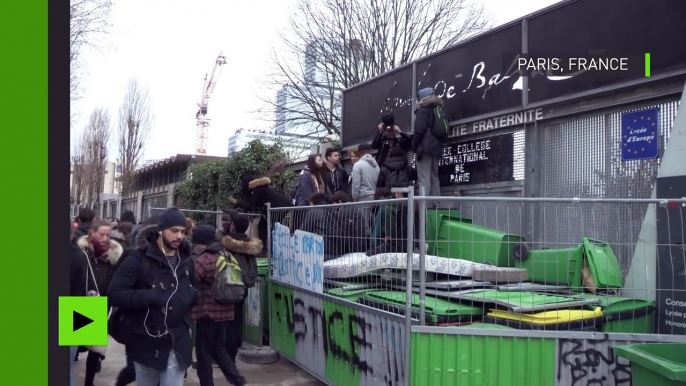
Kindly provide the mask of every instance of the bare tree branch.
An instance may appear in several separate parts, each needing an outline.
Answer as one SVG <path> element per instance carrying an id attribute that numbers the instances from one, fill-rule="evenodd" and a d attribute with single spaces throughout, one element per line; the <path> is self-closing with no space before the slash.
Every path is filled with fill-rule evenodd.
<path id="1" fill-rule="evenodd" d="M 81 86 L 80 88 L 81 72 L 82 68 L 80 59 L 84 48 L 89 47 L 99 47 L 99 37 L 107 32 L 110 26 L 108 22 L 112 6 L 112 2 L 108 0 L 71 0 L 70 7 L 70 98 L 72 101 L 80 98 Z"/>
<path id="2" fill-rule="evenodd" d="M 73 172 L 72 196 L 75 205 L 90 204 L 97 202 L 104 187 L 104 181 L 105 167 L 108 155 L 108 151 L 111 129 L 111 122 L 108 110 L 99 107 L 91 113 L 88 124 L 83 132 L 75 149 L 75 153 L 72 157 Z"/>
<path id="3" fill-rule="evenodd" d="M 121 183 L 122 195 L 128 195 L 135 189 L 136 177 L 135 170 L 142 160 L 144 152 L 144 145 L 152 129 L 154 121 L 154 116 L 151 110 L 149 94 L 147 89 L 140 85 L 137 80 L 133 79 L 128 82 L 126 95 L 119 111 L 118 135 L 119 149 L 119 157 L 118 161 L 121 165 L 122 171 L 120 178 Z"/>
<path id="4" fill-rule="evenodd" d="M 265 106 L 257 112 L 262 119 L 269 120 L 278 128 L 287 127 L 314 133 L 318 136 L 329 135 L 340 136 L 340 90 L 344 89 L 456 43 L 490 27 L 482 6 L 472 0 L 299 0 L 297 8 L 291 16 L 289 29 L 281 34 L 284 50 L 273 54 L 273 72 L 266 81 L 267 86 L 287 89 L 288 103 L 261 96 Z"/>

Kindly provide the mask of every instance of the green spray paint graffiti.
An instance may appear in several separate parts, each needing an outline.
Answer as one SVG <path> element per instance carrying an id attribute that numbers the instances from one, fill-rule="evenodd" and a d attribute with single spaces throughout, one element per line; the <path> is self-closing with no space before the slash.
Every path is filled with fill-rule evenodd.
<path id="1" fill-rule="evenodd" d="M 295 290 L 272 283 L 271 287 L 272 314 L 271 318 L 272 338 L 272 347 L 313 373 L 335 385 L 402 385 L 404 380 L 402 363 L 403 348 L 402 333 L 404 328 L 399 320 L 390 320 L 335 302 L 323 300 L 319 296 Z"/>

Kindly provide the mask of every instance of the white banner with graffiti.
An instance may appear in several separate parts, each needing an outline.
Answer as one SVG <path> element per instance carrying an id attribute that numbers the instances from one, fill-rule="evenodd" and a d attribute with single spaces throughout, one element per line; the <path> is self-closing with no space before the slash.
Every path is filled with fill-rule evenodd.
<path id="1" fill-rule="evenodd" d="M 298 230 L 292 235 L 290 229 L 277 222 L 272 232 L 272 278 L 287 284 L 319 293 L 323 293 L 324 243 L 322 236 Z"/>

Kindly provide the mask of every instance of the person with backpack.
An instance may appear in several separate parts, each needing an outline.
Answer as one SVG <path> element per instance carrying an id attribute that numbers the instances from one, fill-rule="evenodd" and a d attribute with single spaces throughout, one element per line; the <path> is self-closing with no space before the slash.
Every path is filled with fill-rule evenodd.
<path id="1" fill-rule="evenodd" d="M 402 132 L 400 128 L 395 124 L 393 114 L 385 114 L 382 118 L 382 122 L 378 126 L 378 132 L 371 143 L 372 149 L 378 150 L 376 156 L 376 160 L 379 165 L 383 165 L 391 149 L 395 148 L 399 148 L 405 152 L 407 152 L 411 149 L 412 139 L 408 134 Z"/>
<path id="2" fill-rule="evenodd" d="M 415 113 L 414 133 L 412 143 L 412 150 L 416 156 L 416 166 L 419 185 L 424 187 L 427 195 L 432 196 L 440 196 L 441 194 L 438 172 L 439 162 L 443 154 L 444 146 L 442 142 L 448 138 L 449 126 L 442 109 L 443 103 L 442 99 L 435 95 L 433 88 L 425 88 L 419 91 L 419 100 L 418 107 Z"/>
<path id="3" fill-rule="evenodd" d="M 157 226 L 147 229 L 145 247 L 134 249 L 124 261 L 112 279 L 108 295 L 109 304 L 119 309 L 111 316 L 110 327 L 116 334 L 110 333 L 115 340 L 126 345 L 127 354 L 134 363 L 137 385 L 142 386 L 179 386 L 183 384 L 184 374 L 191 365 L 192 359 L 191 321 L 190 312 L 196 300 L 196 291 L 192 284 L 194 273 L 190 244 L 185 241 L 186 218 L 178 208 L 170 207 L 160 214 Z M 114 329 L 113 320 L 118 321 L 119 328 Z M 118 315 L 124 315 L 124 319 L 119 319 Z"/>
<path id="4" fill-rule="evenodd" d="M 248 217 L 243 215 L 237 215 L 232 218 L 230 233 L 222 239 L 222 244 L 226 251 L 233 255 L 237 262 L 241 271 L 242 281 L 246 289 L 245 297 L 235 304 L 234 317 L 233 325 L 229 329 L 227 335 L 226 348 L 230 356 L 235 363 L 239 348 L 242 346 L 243 339 L 242 334 L 244 303 L 247 296 L 247 290 L 254 287 L 257 282 L 258 274 L 258 270 L 256 256 L 261 251 L 263 246 L 261 240 L 249 237 L 246 233 L 250 225 L 250 221 Z"/>
<path id="5" fill-rule="evenodd" d="M 196 324 L 195 348 L 197 361 L 197 374 L 201 386 L 214 386 L 213 375 L 213 361 L 218 366 L 228 381 L 235 385 L 245 385 L 245 380 L 236 367 L 235 361 L 229 354 L 226 348 L 229 334 L 236 329 L 235 320 L 236 308 L 234 303 L 222 303 L 216 296 L 218 282 L 221 278 L 222 272 L 218 267 L 222 262 L 237 263 L 231 254 L 226 251 L 224 241 L 228 236 L 224 237 L 222 242 L 216 242 L 216 231 L 212 225 L 202 225 L 195 233 L 193 239 L 195 278 L 200 294 L 198 302 L 192 311 L 192 317 Z M 224 270 L 233 269 L 230 265 L 226 265 Z M 243 288 L 242 296 L 247 291 Z"/>
<path id="6" fill-rule="evenodd" d="M 416 180 L 416 172 L 409 165 L 406 153 L 398 147 L 390 149 L 388 158 L 386 158 L 385 162 L 381 168 L 378 181 L 377 182 L 377 189 L 386 187 L 390 189 L 395 188 L 405 188 L 411 185 L 412 181 Z"/>

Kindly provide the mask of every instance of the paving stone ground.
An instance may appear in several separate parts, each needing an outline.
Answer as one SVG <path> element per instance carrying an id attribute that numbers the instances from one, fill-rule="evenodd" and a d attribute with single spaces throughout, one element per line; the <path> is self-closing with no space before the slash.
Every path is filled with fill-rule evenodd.
<path id="1" fill-rule="evenodd" d="M 248 385 L 301 386 L 321 386 L 325 385 L 286 359 L 282 359 L 274 364 L 257 365 L 238 362 L 238 368 L 248 381 Z M 126 361 L 124 347 L 111 339 L 107 351 L 107 358 L 102 363 L 102 370 L 96 377 L 94 386 L 113 386 L 119 372 L 125 365 Z M 82 353 L 78 362 L 74 363 L 75 386 L 83 386 L 83 378 L 85 371 L 86 353 Z M 200 386 L 195 369 L 190 368 L 188 372 L 188 379 L 184 385 L 188 386 Z M 231 385 L 225 379 L 220 370 L 215 367 L 214 372 L 215 386 L 226 386 Z M 130 386 L 136 386 L 135 382 Z"/>

